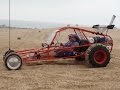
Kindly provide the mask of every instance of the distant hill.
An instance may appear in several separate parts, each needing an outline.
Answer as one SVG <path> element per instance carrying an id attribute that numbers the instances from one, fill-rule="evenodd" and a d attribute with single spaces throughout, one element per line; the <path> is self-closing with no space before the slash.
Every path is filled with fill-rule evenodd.
<path id="1" fill-rule="evenodd" d="M 52 23 L 48 22 L 41 22 L 27 21 L 13 20 L 11 20 L 11 27 L 15 27 L 24 28 L 54 28 L 58 27 L 65 26 L 65 24 L 59 23 L 54 23 L 50 22 Z M 7 20 L 0 20 L 0 25 L 1 27 L 5 27 L 9 25 L 9 21 Z"/>

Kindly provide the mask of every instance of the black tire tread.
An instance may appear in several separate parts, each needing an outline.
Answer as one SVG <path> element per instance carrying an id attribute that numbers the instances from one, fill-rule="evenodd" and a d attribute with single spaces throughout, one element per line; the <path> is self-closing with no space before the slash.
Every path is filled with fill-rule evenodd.
<path id="1" fill-rule="evenodd" d="M 105 45 L 101 44 L 94 44 L 92 45 L 86 50 L 85 59 L 87 63 L 88 66 L 91 67 L 106 67 L 110 60 L 110 53 L 108 49 L 107 49 Z M 98 64 L 92 59 L 91 58 L 94 51 L 95 50 L 98 48 L 102 48 L 104 51 L 105 49 L 105 51 L 107 55 L 107 61 L 106 59 L 105 63 L 101 64 Z"/>
<path id="2" fill-rule="evenodd" d="M 4 63 L 5 67 L 9 70 L 13 70 L 11 69 L 7 66 L 7 60 L 10 56 L 15 55 L 16 55 L 21 59 L 21 63 L 20 67 L 15 70 L 19 70 L 22 66 L 22 59 L 19 55 L 14 52 L 12 52 L 8 54 L 7 55 L 4 60 Z"/>
<path id="3" fill-rule="evenodd" d="M 7 50 L 3 56 L 3 62 L 5 58 L 8 54 L 9 54 L 16 51 L 12 50 L 8 50 L 8 52 Z"/>

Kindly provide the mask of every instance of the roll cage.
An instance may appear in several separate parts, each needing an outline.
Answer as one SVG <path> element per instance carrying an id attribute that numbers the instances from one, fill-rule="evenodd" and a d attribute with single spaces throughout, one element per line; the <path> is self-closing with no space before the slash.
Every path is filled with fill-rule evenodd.
<path id="1" fill-rule="evenodd" d="M 96 31 L 91 31 L 77 27 L 64 27 L 62 28 L 61 28 L 55 32 L 55 34 L 49 45 L 47 44 L 46 43 L 47 47 L 45 47 L 34 49 L 20 51 L 16 51 L 16 53 L 17 53 L 22 57 L 23 61 L 27 62 L 25 63 L 32 61 L 45 61 L 43 60 L 48 61 L 50 61 L 56 59 L 58 59 L 58 57 L 54 57 L 56 56 L 50 54 L 50 53 L 55 51 L 57 50 L 61 50 L 69 52 L 73 52 L 75 53 L 74 55 L 70 55 L 63 57 L 60 58 L 74 58 L 79 56 L 83 56 L 84 58 L 85 52 L 85 51 L 88 47 L 92 45 L 92 43 L 90 43 L 86 34 L 85 33 L 85 32 L 93 34 L 102 36 L 103 37 L 108 37 L 111 39 L 107 42 L 103 42 L 102 44 L 104 44 L 110 46 L 108 45 L 112 46 L 109 48 L 110 53 L 112 51 L 113 43 L 113 42 L 112 38 L 108 35 L 102 33 L 94 32 Z M 84 40 L 88 42 L 86 43 L 85 43 L 79 46 L 75 47 L 64 47 L 52 45 L 54 44 L 54 41 L 58 33 L 59 34 L 61 32 L 66 31 L 64 30 L 68 30 L 71 29 L 75 31 L 73 32 L 77 34 L 76 31 L 78 31 L 85 37 L 82 39 L 86 39 Z"/>

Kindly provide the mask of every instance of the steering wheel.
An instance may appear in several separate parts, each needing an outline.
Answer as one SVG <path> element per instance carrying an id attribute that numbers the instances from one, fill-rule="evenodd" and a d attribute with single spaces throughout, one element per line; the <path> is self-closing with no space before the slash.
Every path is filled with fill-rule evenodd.
<path id="1" fill-rule="evenodd" d="M 46 43 L 42 43 L 42 47 L 48 47 L 50 46 Z"/>
<path id="2" fill-rule="evenodd" d="M 64 46 L 63 43 L 61 43 L 57 42 L 55 45 L 56 47 L 59 46 Z"/>

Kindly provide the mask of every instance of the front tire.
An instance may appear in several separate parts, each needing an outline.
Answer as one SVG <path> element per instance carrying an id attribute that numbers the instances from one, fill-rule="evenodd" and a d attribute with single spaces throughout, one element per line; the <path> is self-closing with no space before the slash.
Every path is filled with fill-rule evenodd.
<path id="1" fill-rule="evenodd" d="M 18 54 L 14 53 L 11 53 L 7 55 L 4 60 L 5 65 L 8 70 L 19 70 L 21 68 L 22 64 L 22 60 L 20 56 Z"/>
<path id="2" fill-rule="evenodd" d="M 7 50 L 3 56 L 3 62 L 5 58 L 8 54 L 15 52 L 14 51 L 14 50 L 8 50 L 8 52 Z"/>
<path id="3" fill-rule="evenodd" d="M 95 44 L 91 46 L 87 49 L 85 57 L 85 59 L 88 65 L 94 67 L 106 67 L 110 60 L 110 53 L 108 49 L 107 49 L 105 45 L 101 44 Z"/>

